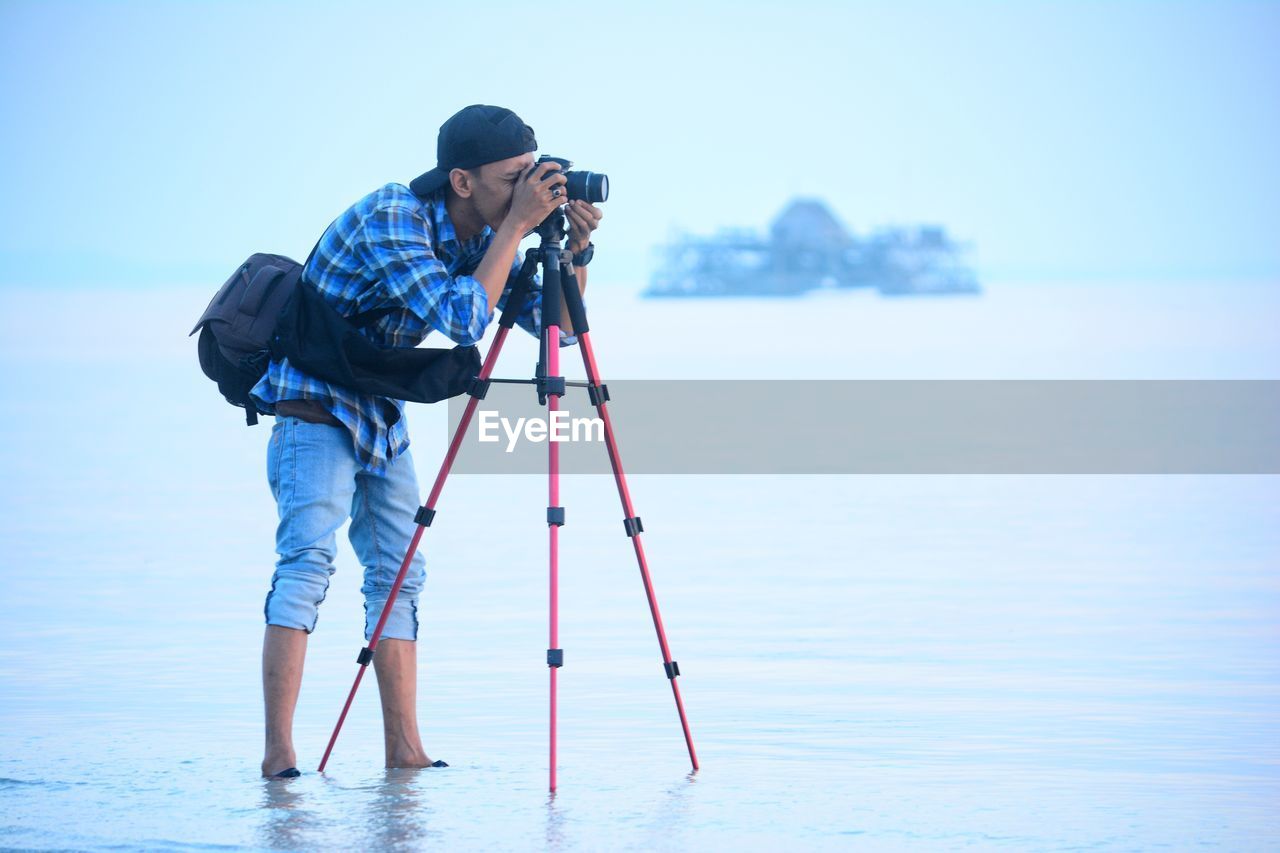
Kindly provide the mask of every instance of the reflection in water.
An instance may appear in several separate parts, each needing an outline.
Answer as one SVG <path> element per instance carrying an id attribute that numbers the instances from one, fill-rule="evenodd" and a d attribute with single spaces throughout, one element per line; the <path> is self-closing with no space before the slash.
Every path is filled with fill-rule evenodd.
<path id="1" fill-rule="evenodd" d="M 373 799 L 363 811 L 367 818 L 367 837 L 371 843 L 367 846 L 374 849 L 417 848 L 429 841 L 442 841 L 441 833 L 430 828 L 433 810 L 422 802 L 424 778 L 432 773 L 429 769 L 386 769 L 384 781 L 372 788 Z"/>
<path id="2" fill-rule="evenodd" d="M 364 783 L 348 786 L 327 777 L 320 780 L 321 788 L 314 787 L 315 780 L 272 780 L 265 782 L 261 804 L 263 820 L 258 833 L 260 846 L 275 849 L 313 849 L 321 844 L 333 844 L 338 837 L 355 835 L 363 849 L 417 849 L 429 843 L 441 841 L 441 830 L 432 828 L 434 813 L 430 805 L 423 802 L 424 770 L 388 769 L 381 777 L 375 776 Z"/>
<path id="3" fill-rule="evenodd" d="M 263 792 L 262 805 L 264 820 L 260 830 L 263 847 L 297 849 L 305 847 L 304 836 L 313 823 L 313 815 L 302 806 L 305 796 L 297 780 L 263 780 Z"/>
<path id="4" fill-rule="evenodd" d="M 564 813 L 556 809 L 556 793 L 553 791 L 548 793 L 546 808 L 546 825 L 545 834 L 547 849 L 558 850 L 564 845 Z"/>
<path id="5" fill-rule="evenodd" d="M 672 827 L 682 827 L 686 825 L 690 804 L 692 787 L 697 783 L 698 770 L 689 770 L 682 781 L 673 783 L 666 791 L 664 796 L 656 800 L 647 828 L 656 835 L 651 843 L 661 844 L 670 842 L 670 832 Z"/>

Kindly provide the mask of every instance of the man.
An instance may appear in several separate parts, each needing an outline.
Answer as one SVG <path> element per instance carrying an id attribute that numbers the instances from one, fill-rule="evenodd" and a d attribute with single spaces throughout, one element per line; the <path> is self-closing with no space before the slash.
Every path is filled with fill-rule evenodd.
<path id="1" fill-rule="evenodd" d="M 551 162 L 534 168 L 534 132 L 508 109 L 474 104 L 455 114 L 439 128 L 437 167 L 405 186 L 390 183 L 363 198 L 328 226 L 303 275 L 344 316 L 379 310 L 387 312 L 364 332 L 384 346 L 415 346 L 434 328 L 461 345 L 476 344 L 506 299 L 521 263 L 517 253 L 521 239 L 565 200 L 565 178 Z M 264 777 L 298 776 L 291 723 L 301 683 L 307 640 L 334 569 L 337 529 L 350 518 L 349 538 L 363 566 L 367 641 L 380 616 L 414 530 L 419 495 L 401 401 L 355 393 L 305 375 L 285 361 L 273 362 L 251 393 L 260 410 L 277 416 L 268 447 L 268 480 L 278 506 L 277 564 L 264 608 L 263 682 L 266 718 Z M 387 620 L 374 660 L 383 713 L 387 767 L 433 766 L 422 745 L 416 721 L 416 669 L 417 603 L 425 576 L 423 556 L 417 554 Z M 603 214 L 592 205 L 575 200 L 565 207 L 579 291 L 585 290 L 591 236 Z M 516 321 L 531 334 L 540 334 L 540 288 Z M 575 343 L 566 314 L 560 344 Z"/>

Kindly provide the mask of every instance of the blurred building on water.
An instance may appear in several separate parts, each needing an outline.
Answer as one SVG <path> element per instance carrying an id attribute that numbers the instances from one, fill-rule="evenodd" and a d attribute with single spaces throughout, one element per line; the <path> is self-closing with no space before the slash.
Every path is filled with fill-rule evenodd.
<path id="1" fill-rule="evenodd" d="M 683 235 L 661 248 L 662 262 L 643 296 L 658 297 L 793 296 L 820 289 L 874 288 L 884 295 L 980 293 L 976 277 L 962 259 L 966 248 L 950 240 L 941 225 L 881 228 L 862 238 L 851 234 L 819 199 L 795 199 L 776 217 L 766 237 L 749 230 L 725 230 L 712 237 Z"/>

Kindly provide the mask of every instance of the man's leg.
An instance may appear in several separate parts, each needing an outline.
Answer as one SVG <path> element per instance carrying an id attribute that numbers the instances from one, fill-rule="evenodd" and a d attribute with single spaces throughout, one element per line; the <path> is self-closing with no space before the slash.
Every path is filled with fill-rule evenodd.
<path id="1" fill-rule="evenodd" d="M 315 628 L 319 606 L 326 594 L 336 554 L 336 531 L 348 518 L 357 468 L 349 436 L 344 429 L 282 417 L 274 425 L 268 451 L 268 480 L 280 514 L 275 545 L 279 558 L 263 611 L 267 625 L 263 649 L 263 679 L 266 727 L 263 775 L 272 775 L 296 765 L 291 732 L 293 715 L 299 692 L 308 633 Z"/>
<path id="2" fill-rule="evenodd" d="M 380 640 L 375 656 L 374 662 L 383 713 L 386 767 L 426 767 L 432 763 L 422 746 L 417 723 L 416 706 L 417 673 L 416 642 L 397 639 Z"/>
<path id="3" fill-rule="evenodd" d="M 365 569 L 366 639 L 370 638 L 388 598 L 390 590 L 416 527 L 413 517 L 418 506 L 418 488 L 411 455 L 407 452 L 389 463 L 386 474 L 380 477 L 362 471 L 356 477 L 356 489 L 352 504 L 350 540 Z M 432 764 L 421 744 L 416 715 L 417 664 L 416 660 L 417 604 L 425 577 L 424 560 L 419 551 L 413 561 L 381 635 L 374 660 L 383 712 L 387 767 L 422 767 Z"/>
<path id="4" fill-rule="evenodd" d="M 269 625 L 265 629 L 262 664 L 266 726 L 265 755 L 261 768 L 263 776 L 270 776 L 298 765 L 292 739 L 292 723 L 301 683 L 308 634 L 303 630 Z"/>

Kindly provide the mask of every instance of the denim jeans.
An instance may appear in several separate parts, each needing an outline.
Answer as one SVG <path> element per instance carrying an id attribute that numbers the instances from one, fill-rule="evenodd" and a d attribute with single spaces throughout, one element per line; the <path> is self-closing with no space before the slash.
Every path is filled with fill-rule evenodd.
<path id="1" fill-rule="evenodd" d="M 391 461 L 383 477 L 364 471 L 355 458 L 352 440 L 345 428 L 303 421 L 292 417 L 277 417 L 270 438 L 267 457 L 268 480 L 280 514 L 275 545 L 279 556 L 264 609 L 267 624 L 313 631 L 335 567 L 337 530 L 350 518 L 349 539 L 364 569 L 365 639 L 370 640 L 415 529 L 414 515 L 418 506 L 418 487 L 412 459 L 408 451 Z M 425 577 L 425 559 L 416 553 L 381 637 L 415 641 L 417 633 L 417 604 Z"/>

